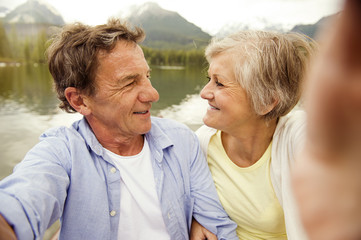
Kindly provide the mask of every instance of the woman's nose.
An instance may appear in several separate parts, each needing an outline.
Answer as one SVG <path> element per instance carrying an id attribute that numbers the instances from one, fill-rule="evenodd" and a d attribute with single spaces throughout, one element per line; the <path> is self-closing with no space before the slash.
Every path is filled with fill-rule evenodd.
<path id="1" fill-rule="evenodd" d="M 212 92 L 210 88 L 210 82 L 208 82 L 203 88 L 200 93 L 200 95 L 203 99 L 207 99 L 207 100 L 212 98 L 213 96 Z"/>

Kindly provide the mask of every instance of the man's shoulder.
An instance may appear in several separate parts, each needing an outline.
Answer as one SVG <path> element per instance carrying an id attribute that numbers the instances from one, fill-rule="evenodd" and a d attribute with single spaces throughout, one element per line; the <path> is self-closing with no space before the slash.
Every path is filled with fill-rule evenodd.
<path id="1" fill-rule="evenodd" d="M 41 134 L 40 139 L 41 140 L 43 140 L 53 138 L 61 139 L 65 140 L 69 140 L 69 139 L 81 137 L 78 131 L 79 121 L 75 121 L 71 126 L 59 126 L 50 128 Z"/>
<path id="2" fill-rule="evenodd" d="M 196 138 L 195 134 L 189 127 L 184 124 L 171 119 L 152 117 L 152 127 L 149 133 L 147 134 L 149 138 L 158 140 L 155 142 L 161 142 L 165 145 L 173 145 L 182 142 L 186 141 L 190 143 L 194 141 Z"/>

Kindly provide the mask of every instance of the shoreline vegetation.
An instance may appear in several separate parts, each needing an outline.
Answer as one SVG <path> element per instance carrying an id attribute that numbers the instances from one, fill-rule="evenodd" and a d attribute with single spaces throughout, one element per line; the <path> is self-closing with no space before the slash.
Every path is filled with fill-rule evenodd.
<path id="1" fill-rule="evenodd" d="M 157 66 L 162 69 L 181 70 L 189 66 L 203 66 L 206 62 L 204 55 L 204 50 L 197 49 L 195 50 L 171 50 L 153 49 L 145 47 L 142 47 L 146 58 L 149 65 Z M 10 49 L 24 49 L 21 51 L 17 51 L 16 53 L 8 55 L 18 55 L 14 58 L 5 56 L 1 50 L 0 53 L 0 67 L 13 66 L 19 66 L 25 64 L 42 64 L 46 62 L 45 53 L 45 49 L 42 57 L 36 56 L 32 56 L 36 54 L 31 54 L 28 52 L 37 47 L 25 47 L 28 45 L 24 43 L 22 44 L 20 43 L 18 47 Z"/>
<path id="2" fill-rule="evenodd" d="M 6 29 L 0 19 L 0 67 L 9 66 L 17 66 L 21 64 L 35 63 L 39 64 L 46 63 L 46 58 L 45 53 L 51 37 L 51 33 L 47 33 L 46 29 L 42 30 L 35 34 L 23 36 L 16 31 L 15 27 L 11 29 Z M 152 48 L 141 44 L 145 57 L 147 60 L 149 65 L 162 66 L 166 69 L 172 66 L 172 69 L 179 69 L 190 66 L 203 66 L 206 64 L 206 60 L 204 56 L 204 48 L 190 48 L 180 49 L 172 48 L 162 49 Z"/>
<path id="3" fill-rule="evenodd" d="M 24 65 L 35 67 L 37 67 L 42 64 L 46 64 L 44 63 L 38 63 L 34 62 L 30 63 L 26 62 L 8 61 L 5 61 L 0 58 L 0 68 L 9 67 L 20 67 Z M 163 70 L 183 70 L 187 68 L 189 66 L 177 65 L 151 65 L 151 64 L 149 65 L 153 67 L 151 68 L 155 68 Z"/>

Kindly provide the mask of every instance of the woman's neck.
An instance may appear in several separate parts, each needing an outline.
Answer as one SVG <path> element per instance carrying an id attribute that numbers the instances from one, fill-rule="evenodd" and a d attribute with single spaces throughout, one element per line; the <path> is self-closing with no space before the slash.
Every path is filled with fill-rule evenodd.
<path id="1" fill-rule="evenodd" d="M 267 149 L 272 140 L 277 124 L 277 119 L 266 122 L 261 120 L 259 124 L 254 124 L 253 126 L 242 129 L 241 128 L 231 132 L 222 132 L 221 138 L 223 146 L 228 156 L 237 166 L 242 167 L 248 167 L 252 165 L 258 161 L 262 156 Z"/>

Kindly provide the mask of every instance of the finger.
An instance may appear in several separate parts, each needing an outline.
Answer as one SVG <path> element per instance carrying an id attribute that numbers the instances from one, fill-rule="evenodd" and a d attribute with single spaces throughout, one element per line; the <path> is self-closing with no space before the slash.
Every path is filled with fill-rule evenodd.
<path id="1" fill-rule="evenodd" d="M 209 231 L 206 231 L 205 234 L 207 240 L 216 240 L 219 239 L 215 236 L 217 235 L 215 235 Z"/>
<path id="2" fill-rule="evenodd" d="M 360 54 L 361 48 L 360 44 L 361 36 L 361 1 L 357 0 L 347 0 L 345 3 L 343 12 L 341 16 L 339 27 L 341 33 L 337 35 L 340 40 L 341 44 L 343 43 L 343 51 L 345 59 L 345 64 L 351 67 L 354 67 L 354 64 L 359 64 L 361 58 Z"/>

